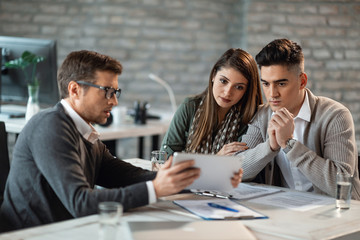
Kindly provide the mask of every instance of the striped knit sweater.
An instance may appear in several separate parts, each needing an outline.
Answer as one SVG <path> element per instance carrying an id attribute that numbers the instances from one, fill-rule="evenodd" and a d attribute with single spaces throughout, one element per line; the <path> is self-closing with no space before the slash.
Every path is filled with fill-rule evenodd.
<path id="1" fill-rule="evenodd" d="M 307 123 L 304 132 L 304 143 L 297 142 L 291 150 L 287 153 L 287 157 L 312 183 L 315 192 L 335 197 L 336 187 L 336 172 L 346 172 L 354 175 L 352 197 L 354 199 L 360 200 L 360 184 L 358 168 L 358 154 L 356 146 L 354 124 L 350 111 L 340 103 L 325 97 L 314 96 L 308 88 L 307 90 L 311 112 L 311 121 Z M 284 180 L 276 164 L 275 158 L 278 151 L 273 152 L 270 148 L 267 131 L 268 121 L 271 119 L 272 111 L 269 105 L 265 103 L 259 110 L 250 124 L 247 132 L 241 139 L 251 148 L 244 153 L 245 159 L 243 164 L 244 174 L 243 181 L 254 180 L 258 176 L 261 171 L 262 175 L 262 183 L 275 185 L 284 186 Z"/>

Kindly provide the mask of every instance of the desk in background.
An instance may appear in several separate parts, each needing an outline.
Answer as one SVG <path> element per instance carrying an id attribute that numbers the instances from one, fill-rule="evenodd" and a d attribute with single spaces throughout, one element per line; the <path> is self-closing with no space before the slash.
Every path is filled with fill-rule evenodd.
<path id="1" fill-rule="evenodd" d="M 144 153 L 144 137 L 151 136 L 152 140 L 152 150 L 159 149 L 159 139 L 161 135 L 165 134 L 170 124 L 170 120 L 148 120 L 146 124 L 142 125 L 130 124 L 111 125 L 106 127 L 102 127 L 97 125 L 95 126 L 96 130 L 100 133 L 100 138 L 108 147 L 113 154 L 115 154 L 116 142 L 117 139 L 137 137 L 138 139 L 138 157 L 143 159 Z"/>
<path id="2" fill-rule="evenodd" d="M 100 138 L 109 148 L 113 155 L 117 153 L 115 151 L 116 147 L 116 140 L 126 138 L 131 138 L 135 137 L 138 138 L 138 157 L 143 159 L 144 151 L 144 137 L 151 136 L 152 138 L 152 149 L 159 149 L 159 137 L 163 134 L 165 134 L 170 124 L 171 119 L 172 115 L 164 115 L 161 120 L 148 120 L 146 124 L 142 125 L 132 124 L 134 123 L 128 123 L 116 125 L 112 124 L 110 126 L 104 127 L 97 125 L 95 125 L 96 130 L 100 133 Z M 4 118 L 0 120 L 5 122 L 7 132 L 12 133 L 19 134 L 25 125 L 25 118 Z"/>

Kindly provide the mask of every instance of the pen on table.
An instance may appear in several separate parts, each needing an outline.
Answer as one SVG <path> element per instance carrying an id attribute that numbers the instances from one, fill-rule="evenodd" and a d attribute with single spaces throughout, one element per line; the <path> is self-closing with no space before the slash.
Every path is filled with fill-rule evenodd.
<path id="1" fill-rule="evenodd" d="M 208 206 L 215 208 L 221 209 L 234 212 L 239 212 L 238 210 L 225 206 L 210 202 L 209 201 Z"/>
<path id="2" fill-rule="evenodd" d="M 195 192 L 195 194 L 199 195 L 208 196 L 221 198 L 225 198 L 226 199 L 232 196 L 232 195 L 227 196 L 215 193 L 211 193 L 207 191 L 203 191 L 205 192 Z"/>

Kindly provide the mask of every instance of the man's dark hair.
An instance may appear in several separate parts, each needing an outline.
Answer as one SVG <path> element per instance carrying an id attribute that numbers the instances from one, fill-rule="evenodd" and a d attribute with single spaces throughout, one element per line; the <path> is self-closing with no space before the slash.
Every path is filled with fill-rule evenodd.
<path id="1" fill-rule="evenodd" d="M 68 84 L 72 81 L 84 81 L 92 83 L 96 81 L 96 71 L 109 71 L 116 74 L 120 75 L 122 71 L 122 66 L 119 61 L 109 56 L 105 55 L 93 51 L 83 50 L 72 52 L 68 55 L 61 66 L 58 71 L 58 82 L 60 93 L 60 97 L 64 98 L 68 97 Z M 84 85 L 84 89 L 88 88 Z"/>
<path id="2" fill-rule="evenodd" d="M 295 42 L 287 39 L 276 39 L 265 46 L 256 56 L 256 61 L 260 69 L 262 66 L 281 65 L 286 66 L 290 69 L 294 68 L 301 72 L 304 72 L 304 57 L 301 46 Z"/>

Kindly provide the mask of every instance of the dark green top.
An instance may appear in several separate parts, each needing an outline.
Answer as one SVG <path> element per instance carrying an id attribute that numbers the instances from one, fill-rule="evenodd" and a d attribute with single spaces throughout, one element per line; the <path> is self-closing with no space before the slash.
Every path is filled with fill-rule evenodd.
<path id="1" fill-rule="evenodd" d="M 167 132 L 164 137 L 161 145 L 161 149 L 167 152 L 168 156 L 172 156 L 174 152 L 181 152 L 185 149 L 187 140 L 189 135 L 190 128 L 192 124 L 196 111 L 201 101 L 201 97 L 198 96 L 186 98 L 183 102 L 179 107 L 174 116 Z M 242 135 L 246 133 L 247 125 L 242 125 L 244 126 L 240 126 L 240 133 L 238 141 L 241 141 Z"/>

